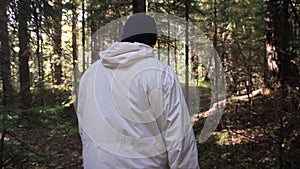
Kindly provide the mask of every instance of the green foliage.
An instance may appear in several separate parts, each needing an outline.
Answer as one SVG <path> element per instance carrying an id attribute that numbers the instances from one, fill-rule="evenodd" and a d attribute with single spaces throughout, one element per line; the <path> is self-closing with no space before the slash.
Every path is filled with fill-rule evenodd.
<path id="1" fill-rule="evenodd" d="M 73 128 L 71 129 L 70 129 L 67 135 L 70 136 L 78 135 L 79 132 L 77 128 Z"/>
<path id="2" fill-rule="evenodd" d="M 66 89 L 65 90 L 63 86 L 59 87 L 51 87 L 53 88 L 42 86 L 37 86 L 34 88 L 33 95 L 32 93 L 34 100 L 33 98 L 34 102 L 32 104 L 36 106 L 42 105 L 43 106 L 61 106 L 66 104 L 72 101 L 71 99 L 72 95 L 72 91 Z"/>
<path id="3" fill-rule="evenodd" d="M 198 86 L 205 88 L 211 89 L 211 83 L 205 80 L 205 77 L 201 78 L 199 78 L 198 81 Z"/>

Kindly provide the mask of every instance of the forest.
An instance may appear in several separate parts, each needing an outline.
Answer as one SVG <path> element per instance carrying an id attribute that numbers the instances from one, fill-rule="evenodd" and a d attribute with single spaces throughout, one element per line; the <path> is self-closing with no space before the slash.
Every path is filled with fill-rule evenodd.
<path id="1" fill-rule="evenodd" d="M 0 0 L 0 131 L 0 168 L 32 168 L 37 169 L 56 168 L 82 168 L 81 142 L 78 130 L 76 112 L 76 100 L 78 84 L 81 75 L 98 57 L 98 51 L 103 50 L 118 39 L 123 21 L 133 13 L 146 12 L 154 16 L 158 23 L 163 25 L 155 47 L 156 57 L 172 67 L 179 77 L 189 107 L 194 111 L 191 117 L 195 134 L 198 141 L 199 164 L 202 169 L 221 168 L 244 168 L 249 169 L 260 168 L 296 169 L 300 167 L 300 24 L 300 0 L 121 0 Z M 200 133 L 213 107 L 214 90 L 210 67 L 205 59 L 210 53 L 199 50 L 203 40 L 214 48 L 213 64 L 222 74 L 222 78 L 218 79 L 225 86 L 223 94 L 226 104 L 216 128 L 205 141 L 200 141 Z M 115 21 L 119 21 L 119 27 L 108 27 Z M 170 16 L 171 20 L 163 16 Z"/>

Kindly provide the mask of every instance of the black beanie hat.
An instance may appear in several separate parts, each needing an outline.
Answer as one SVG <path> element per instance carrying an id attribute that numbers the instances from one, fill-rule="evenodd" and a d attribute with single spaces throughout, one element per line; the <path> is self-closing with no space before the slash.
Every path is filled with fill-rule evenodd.
<path id="1" fill-rule="evenodd" d="M 157 36 L 156 24 L 153 18 L 149 16 L 144 13 L 138 13 L 133 15 L 126 21 L 121 38 L 121 42 L 137 42 L 146 44 L 150 46 L 152 46 L 156 44 Z"/>

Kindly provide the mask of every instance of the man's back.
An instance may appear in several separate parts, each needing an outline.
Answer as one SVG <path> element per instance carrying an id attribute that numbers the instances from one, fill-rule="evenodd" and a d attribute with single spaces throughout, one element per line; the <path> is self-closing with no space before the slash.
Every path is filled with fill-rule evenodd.
<path id="1" fill-rule="evenodd" d="M 139 43 L 128 43 L 115 43 L 107 50 L 100 53 L 101 59 L 90 67 L 81 79 L 78 106 L 78 115 L 79 123 L 83 144 L 83 151 L 84 167 L 96 169 L 115 168 L 198 168 L 196 144 L 191 124 L 189 120 L 189 114 L 186 107 L 177 77 L 170 67 L 164 64 L 153 57 L 153 50 L 150 46 Z"/>

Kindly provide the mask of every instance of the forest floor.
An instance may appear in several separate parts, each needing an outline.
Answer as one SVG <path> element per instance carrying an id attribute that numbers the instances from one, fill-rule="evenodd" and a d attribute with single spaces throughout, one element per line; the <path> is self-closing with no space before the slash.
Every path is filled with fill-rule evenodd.
<path id="1" fill-rule="evenodd" d="M 217 129 L 206 142 L 198 144 L 199 156 L 199 163 L 202 169 L 222 168 L 223 169 L 243 168 L 247 169 L 260 168 L 278 168 L 281 166 L 284 168 L 298 168 L 300 165 L 299 159 L 300 155 L 300 127 L 299 120 L 300 96 L 299 91 L 292 91 L 284 99 L 280 92 L 273 92 L 266 95 L 259 95 L 242 99 L 229 98 L 222 118 Z M 59 169 L 63 168 L 70 169 L 77 169 L 82 168 L 81 143 L 77 128 L 77 118 L 73 106 L 68 107 L 40 107 L 12 114 L 8 114 L 7 126 L 7 133 L 5 139 L 4 161 L 7 168 Z M 199 119 L 195 122 L 194 127 L 195 134 L 198 138 L 205 120 L 199 116 Z"/>
<path id="2" fill-rule="evenodd" d="M 81 142 L 77 127 L 77 118 L 73 106 L 69 107 L 54 107 L 56 108 L 46 107 L 35 108 L 28 112 L 23 113 L 14 116 L 20 116 L 23 118 L 14 117 L 16 126 L 12 125 L 7 129 L 4 158 L 5 160 L 5 168 L 23 169 L 60 169 L 64 168 L 69 169 L 77 169 L 82 168 L 81 146 Z"/>

